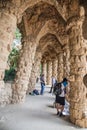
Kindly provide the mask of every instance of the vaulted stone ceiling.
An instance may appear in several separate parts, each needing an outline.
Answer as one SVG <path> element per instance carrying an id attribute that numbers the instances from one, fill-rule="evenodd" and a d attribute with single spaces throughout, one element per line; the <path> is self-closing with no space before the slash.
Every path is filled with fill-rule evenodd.
<path id="1" fill-rule="evenodd" d="M 62 15 L 63 18 L 66 21 L 66 15 L 67 13 L 65 13 L 67 11 L 67 8 L 66 7 L 61 6 L 61 4 L 59 3 L 60 0 L 58 1 L 58 0 L 33 0 L 31 1 L 31 0 L 23 0 L 21 1 L 21 0 L 16 0 L 14 1 L 14 0 L 13 1 L 14 3 L 16 3 L 17 6 L 19 6 L 19 11 L 21 15 L 25 10 L 27 10 L 27 8 L 34 6 L 35 4 L 38 4 L 39 2 L 44 2 L 49 4 L 53 6 L 56 8 L 60 15 Z M 67 0 L 63 1 L 65 5 L 65 1 L 67 1 Z M 62 1 L 62 0 L 61 0 Z"/>
<path id="2" fill-rule="evenodd" d="M 49 0 L 47 2 L 44 0 L 41 1 L 39 0 L 35 2 L 33 0 L 30 3 L 31 6 L 28 5 L 29 2 L 26 2 L 26 0 L 24 1 L 28 4 L 25 5 L 28 7 L 23 7 L 21 8 L 25 8 L 25 12 L 23 14 L 23 18 L 20 28 L 23 29 L 24 35 L 26 32 L 26 36 L 32 36 L 32 34 L 35 39 L 36 37 L 36 41 L 39 46 L 38 45 L 37 49 L 41 50 L 41 51 L 45 57 L 45 50 L 47 54 L 49 50 L 49 47 L 47 46 L 51 46 L 54 51 L 50 51 L 54 53 L 54 54 L 59 52 L 61 50 L 59 46 L 62 45 L 68 44 L 68 37 L 66 29 L 66 21 L 61 13 L 59 12 L 54 4 L 50 4 Z M 73 6 L 69 7 L 69 3 L 70 1 L 70 5 L 75 4 L 75 0 L 71 1 L 65 0 L 54 0 L 57 1 L 59 5 L 58 6 L 63 8 L 64 7 L 66 11 L 68 7 L 69 8 L 71 8 Z M 68 14 L 64 12 L 66 15 L 66 20 L 69 16 L 69 13 Z M 25 29 L 24 27 L 24 25 L 26 25 Z M 70 14 L 70 15 L 74 15 L 72 14 Z M 71 10 L 73 13 L 72 9 Z M 51 54 L 50 52 L 49 54 Z M 77 14 L 77 11 L 76 12 Z M 25 30 L 25 33 L 24 31 Z"/>
<path id="3" fill-rule="evenodd" d="M 11 2 L 16 3 L 17 3 L 19 10 L 20 13 L 18 14 L 22 14 L 22 21 L 18 26 L 23 34 L 23 36 L 32 37 L 34 37 L 36 40 L 37 44 L 41 45 L 40 46 L 39 48 L 43 48 L 43 51 L 49 45 L 53 46 L 53 48 L 55 48 L 55 53 L 56 52 L 57 52 L 59 48 L 58 49 L 59 43 L 61 46 L 67 44 L 68 42 L 68 37 L 66 29 L 66 22 L 69 17 L 69 12 L 67 13 L 66 13 L 68 9 L 71 10 L 72 14 L 70 12 L 70 15 L 74 16 L 73 15 L 73 10 L 74 10 L 74 14 L 76 11 L 76 13 L 79 11 L 72 8 L 73 6 L 70 5 L 74 5 L 74 7 L 75 7 L 79 6 L 75 3 L 78 3 L 77 0 L 70 1 L 68 0 L 54 0 L 56 1 L 48 0 L 49 1 L 43 0 L 36 0 L 29 1 L 25 0 L 19 1 L 21 0 L 14 1 L 14 0 Z M 55 47 L 54 44 L 56 44 L 56 49 Z M 53 35 L 48 35 L 51 34 Z"/>
<path id="4" fill-rule="evenodd" d="M 45 59 L 47 60 L 50 59 L 54 58 L 54 60 L 56 56 L 57 58 L 57 53 L 56 53 L 54 48 L 50 45 L 48 45 L 44 52 L 42 56 L 42 60 Z"/>
<path id="5" fill-rule="evenodd" d="M 56 19 L 57 22 L 58 20 L 58 25 L 61 25 L 63 22 L 63 20 L 54 6 L 47 4 L 49 3 L 39 2 L 38 4 L 34 5 L 34 6 L 29 8 L 26 10 L 26 14 L 25 14 L 27 18 L 28 26 L 29 30 L 28 33 L 31 33 L 32 32 L 35 37 L 36 37 L 41 29 L 45 24 L 45 22 L 51 19 Z M 59 32 L 63 32 L 62 29 L 58 29 L 61 30 Z M 63 28 L 64 31 L 64 24 L 62 28 Z M 60 28 L 62 27 L 60 26 L 59 26 Z M 58 34 L 62 35 L 60 33 Z M 52 27 L 52 24 L 51 25 Z"/>
<path id="6" fill-rule="evenodd" d="M 52 44 L 53 43 L 57 43 L 59 47 L 60 45 L 61 47 L 61 42 L 60 44 L 57 38 L 54 34 L 48 33 L 42 37 L 39 42 L 41 43 L 39 44 L 43 43 L 47 43 L 48 42 Z M 45 45 L 42 44 L 41 46 L 43 47 Z"/>
<path id="7" fill-rule="evenodd" d="M 33 6 L 30 7 L 24 12 L 22 21 L 19 27 L 20 27 L 23 33 L 28 37 L 29 35 L 34 37 L 37 41 L 38 45 L 39 45 L 38 47 L 44 54 L 44 52 L 47 48 L 48 51 L 50 49 L 46 46 L 50 45 L 54 47 L 51 47 L 55 50 L 54 53 L 58 52 L 59 47 L 67 43 L 66 41 L 67 37 L 66 26 L 66 22 L 62 17 L 61 15 L 60 17 L 60 14 L 54 6 L 42 1 L 38 3 Z M 56 49 L 55 47 L 56 45 Z"/>
<path id="8" fill-rule="evenodd" d="M 42 37 L 39 42 L 39 47 L 42 51 L 46 51 L 45 50 L 48 45 L 52 46 L 54 46 L 52 47 L 56 49 L 55 46 L 55 45 L 59 48 L 57 49 L 61 48 L 62 45 L 61 44 L 58 40 L 56 36 L 54 34 L 48 33 Z"/>
<path id="9" fill-rule="evenodd" d="M 55 35 L 48 33 L 40 39 L 40 43 L 38 47 L 41 51 L 44 58 L 45 56 L 46 60 L 47 58 L 52 57 L 50 58 L 54 57 L 58 56 L 57 55 L 61 50 L 62 46 Z M 49 55 L 50 55 L 50 56 L 49 57 Z"/>

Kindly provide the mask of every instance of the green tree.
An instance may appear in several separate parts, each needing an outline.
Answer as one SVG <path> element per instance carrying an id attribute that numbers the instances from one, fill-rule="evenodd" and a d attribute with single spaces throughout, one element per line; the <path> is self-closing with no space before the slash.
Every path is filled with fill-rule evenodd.
<path id="1" fill-rule="evenodd" d="M 8 58 L 8 63 L 10 67 L 11 69 L 11 67 L 15 69 L 17 68 L 17 66 L 19 55 L 19 50 L 18 50 L 15 48 L 13 48 Z"/>
<path id="2" fill-rule="evenodd" d="M 16 39 L 21 40 L 22 36 L 18 28 L 17 27 L 15 34 Z"/>

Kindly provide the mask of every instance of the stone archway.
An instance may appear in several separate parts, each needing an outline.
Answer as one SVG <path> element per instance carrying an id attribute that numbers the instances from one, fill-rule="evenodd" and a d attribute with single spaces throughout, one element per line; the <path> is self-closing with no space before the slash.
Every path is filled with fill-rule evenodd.
<path id="1" fill-rule="evenodd" d="M 87 45 L 86 36 L 87 36 L 85 28 L 86 28 L 86 15 L 83 13 L 87 14 L 87 4 L 86 0 L 77 0 L 69 1 L 65 0 L 64 5 L 62 0 L 60 1 L 62 2 L 56 1 L 48 0 L 48 3 L 46 0 L 26 1 L 28 0 L 23 1 L 17 0 L 16 1 L 12 0 L 11 2 L 4 3 L 4 6 L 0 1 L 0 8 L 1 6 L 0 15 L 1 18 L 0 23 L 0 55 L 1 53 L 0 58 L 3 65 L 0 66 L 0 85 L 4 87 L 3 78 L 3 73 L 5 69 L 6 65 L 7 58 L 9 53 L 9 49 L 8 49 L 13 39 L 13 34 L 15 31 L 17 24 L 19 24 L 18 26 L 20 26 L 23 36 L 23 46 L 22 50 L 20 54 L 19 64 L 18 68 L 19 70 L 16 77 L 14 86 L 13 87 L 13 102 L 20 102 L 24 101 L 26 95 L 26 91 L 29 83 L 29 79 L 33 69 L 32 65 L 33 65 L 35 58 L 36 51 L 38 46 L 38 44 L 40 49 L 42 45 L 44 50 L 48 49 L 47 53 L 51 54 L 50 53 L 49 49 L 50 50 L 47 46 L 51 46 L 53 48 L 52 42 L 50 43 L 51 37 L 47 34 L 50 33 L 55 36 L 56 36 L 56 38 L 62 46 L 63 47 L 67 44 L 69 44 L 70 54 L 70 78 L 71 82 L 70 83 L 71 87 L 70 94 L 70 118 L 72 122 L 82 127 L 87 127 L 87 107 L 86 109 L 87 101 L 87 89 L 83 82 L 83 78 L 87 73 L 87 66 L 86 68 L 87 60 Z M 57 52 L 59 56 L 60 55 L 58 47 L 56 43 L 55 43 L 57 48 L 55 48 L 55 52 Z M 47 39 L 48 42 L 44 41 L 43 43 L 42 40 L 47 37 L 43 37 L 45 36 L 49 37 Z M 69 38 L 66 42 L 67 35 Z M 39 46 L 39 42 L 40 40 L 41 44 Z M 67 33 L 66 30 L 66 24 L 67 26 Z M 80 7 L 80 5 L 84 7 L 84 8 Z M 45 54 L 45 51 L 43 51 L 43 54 Z M 64 47 L 62 50 L 65 51 Z M 3 52 L 6 51 L 6 54 Z M 60 64 L 63 62 L 59 62 Z M 50 24 L 50 26 L 47 25 Z M 20 23 L 18 22 L 21 21 Z M 7 24 L 4 23 L 6 22 Z M 45 34 L 44 32 L 45 29 Z M 83 97 L 82 95 L 83 92 Z M 20 19 L 21 16 L 21 20 Z"/>
<path id="2" fill-rule="evenodd" d="M 21 1 L 13 1 L 13 0 L 9 2 L 9 0 L 7 3 L 5 2 L 4 10 L 2 10 L 7 12 L 5 13 L 11 17 L 11 14 L 17 20 L 17 24 L 14 25 L 18 25 L 18 27 L 19 27 L 23 36 L 23 41 L 22 39 L 23 45 L 20 55 L 19 61 L 19 65 L 18 67 L 19 71 L 17 73 L 15 81 L 15 85 L 13 85 L 13 98 L 12 102 L 21 102 L 25 97 L 25 95 L 23 96 L 24 93 L 26 93 L 26 87 L 29 81 L 29 78 L 31 73 L 32 65 L 34 58 L 37 46 L 39 41 L 36 39 L 38 39 L 37 37 L 41 29 L 45 24 L 48 20 L 52 19 L 56 19 L 56 22 L 59 18 L 60 20 L 59 12 L 62 14 L 60 10 L 58 13 L 57 7 L 55 6 L 59 6 L 59 4 L 51 1 L 48 2 L 44 1 L 37 1 L 35 4 L 35 1 L 32 1 L 31 4 L 31 6 L 29 2 L 27 3 L 27 1 L 24 3 L 19 2 Z M 65 22 L 64 18 L 62 15 L 61 19 Z M 1 4 L 0 2 L 0 7 L 3 8 L 2 2 Z M 30 52 L 35 52 L 32 54 L 28 53 Z M 29 60 L 27 60 L 27 58 L 29 55 Z M 28 71 L 26 71 L 26 68 L 30 70 Z M 53 31 L 53 29 L 51 30 L 50 28 L 51 33 Z M 17 4 L 14 2 L 18 2 L 16 3 L 19 5 L 15 6 Z M 26 82 L 26 85 L 24 85 L 24 82 Z M 21 9 L 23 11 L 21 14 Z M 26 4 L 28 5 L 27 7 Z M 21 19 L 21 21 L 20 18 L 21 16 Z M 14 24 L 13 21 L 12 23 Z M 54 33 L 55 35 L 55 30 Z M 20 13 L 18 13 L 19 11 Z M 19 24 L 19 20 L 20 22 Z M 53 28 L 55 27 L 51 27 Z M 43 35 L 42 33 L 41 35 Z M 26 60 L 25 58 L 26 56 Z M 12 19 L 11 20 L 12 22 Z M 55 22 L 54 23 L 55 25 Z M 52 26 L 52 23 L 51 24 Z M 6 26 L 5 27 L 6 29 Z M 57 31 L 56 32 L 57 34 Z"/>
<path id="3" fill-rule="evenodd" d="M 63 29 L 65 25 L 65 23 L 63 19 L 61 18 L 60 18 L 59 14 L 55 8 L 47 3 L 43 2 L 39 2 L 38 4 L 33 5 L 33 6 L 26 9 L 23 16 L 22 20 L 20 24 L 21 30 L 23 33 L 23 47 L 20 56 L 20 60 L 18 68 L 20 70 L 17 73 L 16 80 L 15 78 L 15 83 L 13 87 L 13 101 L 11 102 L 20 102 L 24 101 L 26 94 L 26 92 L 28 87 L 30 75 L 32 79 L 32 70 L 33 72 L 32 66 L 34 62 L 35 58 L 36 48 L 37 48 L 39 44 L 39 40 L 43 35 L 43 33 L 42 33 L 41 32 L 41 36 L 38 37 L 38 34 L 40 34 L 40 31 L 42 32 L 44 31 L 41 31 L 46 29 L 43 27 L 47 24 L 44 24 L 51 19 L 58 20 L 58 18 L 61 19 L 64 23 L 62 23 Z M 62 30 L 62 27 L 60 26 L 59 30 Z M 57 33 L 56 29 L 54 32 L 54 33 L 56 32 Z M 51 30 L 50 27 L 49 30 Z M 54 24 L 55 26 L 55 21 Z M 59 23 L 61 23 L 60 21 Z M 52 28 L 54 28 L 53 26 Z M 26 60 L 25 58 L 26 56 Z M 51 24 L 52 26 L 52 23 Z M 48 24 L 47 25 L 48 27 Z"/>
<path id="4" fill-rule="evenodd" d="M 46 60 L 47 68 L 47 74 L 45 74 L 45 72 L 43 73 L 48 76 L 46 76 L 47 78 L 47 84 L 51 85 L 51 79 L 53 74 L 54 76 L 54 72 L 52 70 L 52 63 L 53 65 L 52 60 L 55 59 L 53 60 L 57 59 L 58 61 L 58 55 L 57 57 L 58 54 L 61 50 L 61 46 L 62 46 L 60 42 L 59 42 L 57 37 L 56 36 L 56 35 L 49 33 L 45 34 L 40 40 L 40 42 L 39 46 L 41 50 L 43 53 L 42 57 L 43 56 L 42 60 L 44 60 L 42 61 Z M 56 70 L 56 74 L 55 75 L 57 80 L 57 68 L 58 64 L 57 64 L 54 66 Z M 49 54 L 49 58 L 48 56 Z"/>
<path id="5" fill-rule="evenodd" d="M 66 16 L 67 18 L 65 11 L 66 13 L 67 9 L 66 6 L 61 6 L 61 5 L 58 1 L 48 0 L 49 1 L 43 0 L 35 0 L 37 1 L 31 0 L 33 1 L 27 1 L 20 3 L 22 2 L 18 2 L 19 4 L 19 11 L 21 15 L 27 8 L 34 6 L 34 5 L 39 3 L 40 2 L 48 3 L 50 5 L 54 6 L 61 15 L 66 22 Z M 66 4 L 68 3 L 66 2 L 65 2 Z"/>

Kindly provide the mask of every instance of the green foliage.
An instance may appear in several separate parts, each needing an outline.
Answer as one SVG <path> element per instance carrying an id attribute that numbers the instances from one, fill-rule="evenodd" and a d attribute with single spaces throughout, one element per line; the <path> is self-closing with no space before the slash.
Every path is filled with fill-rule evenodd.
<path id="1" fill-rule="evenodd" d="M 16 39 L 20 39 L 21 41 L 22 36 L 18 28 L 17 28 L 15 33 Z"/>
<path id="2" fill-rule="evenodd" d="M 7 81 L 14 81 L 16 74 L 16 72 L 14 68 L 10 68 L 9 70 L 5 70 L 5 75 L 4 79 L 5 83 Z"/>
<path id="3" fill-rule="evenodd" d="M 8 58 L 8 62 L 9 66 L 15 69 L 17 68 L 18 61 L 19 55 L 19 50 L 18 50 L 15 48 L 13 48 Z"/>
<path id="4" fill-rule="evenodd" d="M 7 81 L 13 81 L 15 79 L 17 66 L 19 55 L 19 50 L 17 50 L 14 48 L 11 52 L 8 58 L 8 63 L 10 67 L 10 69 L 9 70 L 5 70 L 5 75 L 4 79 L 5 83 Z"/>
<path id="5" fill-rule="evenodd" d="M 9 70 L 5 70 L 5 74 L 4 79 L 5 83 L 7 81 L 13 81 L 15 79 L 17 66 L 18 64 L 19 55 L 19 51 L 20 51 L 17 47 L 13 46 L 12 50 L 9 56 L 8 57 L 8 64 L 10 68 Z M 17 41 L 21 41 L 22 36 L 18 28 L 17 27 L 15 34 L 15 38 L 16 36 Z M 14 44 L 14 43 L 13 42 L 13 44 Z"/>
<path id="6" fill-rule="evenodd" d="M 4 79 L 5 83 L 7 81 L 13 81 L 15 79 L 17 66 L 18 62 L 19 54 L 19 50 L 17 50 L 14 48 L 11 52 L 8 58 L 8 63 L 10 67 L 10 69 L 5 71 L 5 75 Z"/>

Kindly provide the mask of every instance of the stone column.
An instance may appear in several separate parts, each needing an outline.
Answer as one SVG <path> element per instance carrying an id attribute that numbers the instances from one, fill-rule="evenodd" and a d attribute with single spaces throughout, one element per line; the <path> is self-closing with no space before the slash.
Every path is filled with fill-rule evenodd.
<path id="1" fill-rule="evenodd" d="M 63 52 L 60 52 L 58 55 L 58 72 L 57 70 L 58 74 L 58 82 L 61 82 L 63 79 Z"/>
<path id="2" fill-rule="evenodd" d="M 82 7 L 81 6 L 80 14 L 80 18 L 79 16 L 77 20 L 77 17 L 72 18 L 69 22 L 67 27 L 69 32 L 70 38 L 69 36 L 70 44 L 70 81 L 71 79 L 70 86 L 70 118 L 73 123 L 81 127 L 87 127 L 87 89 L 83 82 L 83 79 L 85 75 L 87 72 L 87 62 L 86 58 L 87 58 L 86 56 L 87 52 L 87 44 L 84 39 L 83 36 L 82 29 L 83 29 L 82 25 L 83 27 L 84 15 L 83 17 L 84 11 Z"/>
<path id="3" fill-rule="evenodd" d="M 47 75 L 47 64 L 45 59 L 43 59 L 42 64 L 42 72 L 44 75 L 45 83 L 47 83 L 47 79 L 46 81 Z"/>
<path id="4" fill-rule="evenodd" d="M 52 63 L 51 59 L 47 61 L 47 85 L 51 85 L 52 83 Z"/>
<path id="5" fill-rule="evenodd" d="M 20 53 L 19 63 L 18 66 L 18 70 L 16 75 L 15 84 L 13 86 L 13 98 L 12 102 L 14 103 L 19 102 L 23 102 L 25 100 L 26 92 L 28 88 L 28 85 L 31 72 L 32 68 L 32 63 L 33 63 L 36 50 L 36 44 L 34 39 L 31 39 L 31 35 L 29 40 L 29 37 L 24 40 L 24 43 L 22 49 Z"/>
<path id="6" fill-rule="evenodd" d="M 58 62 L 57 58 L 56 58 L 52 60 L 52 76 L 56 78 L 57 80 L 57 74 Z"/>
<path id="7" fill-rule="evenodd" d="M 16 30 L 16 25 L 17 21 L 16 17 L 12 14 L 4 10 L 4 12 L 0 12 L 0 104 L 4 104 L 8 103 L 5 101 L 8 100 L 6 96 L 4 99 L 5 93 L 4 91 L 4 94 L 1 93 L 3 89 L 3 91 L 7 88 L 5 88 L 3 79 L 4 77 L 4 73 L 7 66 L 7 62 L 9 54 L 10 54 L 12 42 L 13 42 L 14 34 Z M 2 95 L 4 96 L 1 96 Z"/>
<path id="8" fill-rule="evenodd" d="M 65 45 L 67 46 L 64 46 L 63 51 L 64 51 L 63 56 L 63 66 L 64 70 L 63 77 L 69 78 L 70 72 L 70 54 L 69 45 Z"/>
<path id="9" fill-rule="evenodd" d="M 28 93 L 33 91 L 35 89 L 36 81 L 37 78 L 39 74 L 37 74 L 41 71 L 40 70 L 41 56 L 41 52 L 36 51 L 36 52 L 33 65 L 32 67 L 31 76 L 29 82 L 28 89 Z"/>
<path id="10" fill-rule="evenodd" d="M 8 14 L 8 13 L 4 11 L 4 13 L 2 12 L 0 12 L 0 79 L 2 80 L 4 76 L 4 72 L 6 68 L 7 64 L 8 56 L 11 50 L 11 46 L 13 41 L 14 34 L 16 30 L 16 24 L 17 20 L 15 16 L 12 14 Z"/>

